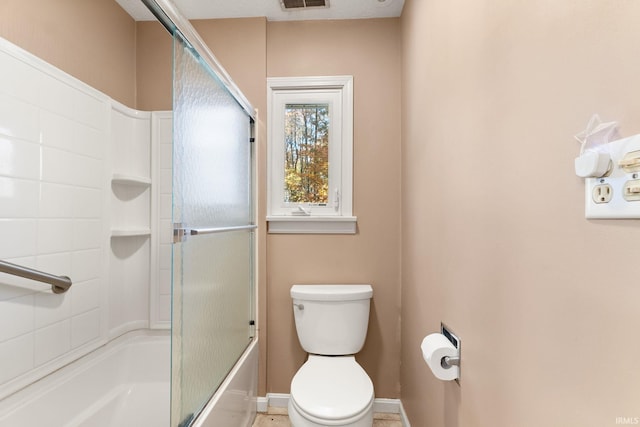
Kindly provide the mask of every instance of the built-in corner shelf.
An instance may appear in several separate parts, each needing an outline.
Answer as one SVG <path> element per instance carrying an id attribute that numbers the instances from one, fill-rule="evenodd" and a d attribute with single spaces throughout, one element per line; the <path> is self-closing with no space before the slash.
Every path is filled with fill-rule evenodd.
<path id="1" fill-rule="evenodd" d="M 127 237 L 144 236 L 148 236 L 151 234 L 151 230 L 148 228 L 134 228 L 130 229 L 111 229 L 111 237 Z"/>
<path id="2" fill-rule="evenodd" d="M 151 179 L 146 177 L 130 175 L 115 173 L 112 178 L 112 183 L 123 185 L 134 186 L 138 186 L 147 187 L 151 185 Z"/>

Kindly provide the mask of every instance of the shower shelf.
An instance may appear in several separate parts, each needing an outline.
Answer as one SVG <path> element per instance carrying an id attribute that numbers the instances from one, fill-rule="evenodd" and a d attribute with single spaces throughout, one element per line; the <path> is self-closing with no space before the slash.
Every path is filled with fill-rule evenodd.
<path id="1" fill-rule="evenodd" d="M 146 177 L 122 174 L 114 174 L 112 178 L 112 183 L 124 185 L 137 186 L 151 186 L 151 179 Z"/>
<path id="2" fill-rule="evenodd" d="M 127 237 L 144 236 L 148 236 L 151 234 L 151 230 L 148 228 L 129 228 L 125 229 L 111 229 L 111 237 Z"/>

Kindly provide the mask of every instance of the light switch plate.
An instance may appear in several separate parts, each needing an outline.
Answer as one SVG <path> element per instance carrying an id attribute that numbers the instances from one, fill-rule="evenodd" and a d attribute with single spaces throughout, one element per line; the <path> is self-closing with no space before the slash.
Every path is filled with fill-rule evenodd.
<path id="1" fill-rule="evenodd" d="M 609 218 L 613 219 L 640 218 L 640 197 L 636 200 L 628 195 L 625 200 L 625 188 L 628 193 L 630 188 L 635 189 L 631 182 L 640 178 L 640 166 L 637 171 L 625 171 L 620 165 L 620 161 L 629 153 L 640 150 L 640 134 L 610 142 L 607 146 L 610 152 L 612 165 L 610 175 L 599 178 L 585 178 L 585 214 L 586 218 L 598 219 Z"/>

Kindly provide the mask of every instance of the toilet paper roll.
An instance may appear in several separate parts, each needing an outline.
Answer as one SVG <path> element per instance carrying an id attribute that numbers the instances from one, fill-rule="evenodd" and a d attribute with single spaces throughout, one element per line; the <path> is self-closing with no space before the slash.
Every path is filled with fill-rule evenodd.
<path id="1" fill-rule="evenodd" d="M 452 357 L 457 357 L 459 353 L 458 349 L 443 335 L 439 333 L 434 333 L 425 337 L 422 342 L 421 347 L 423 357 L 429 367 L 435 376 L 440 380 L 449 381 L 459 378 L 459 366 L 444 367 L 442 363 L 442 359 L 447 356 Z"/>

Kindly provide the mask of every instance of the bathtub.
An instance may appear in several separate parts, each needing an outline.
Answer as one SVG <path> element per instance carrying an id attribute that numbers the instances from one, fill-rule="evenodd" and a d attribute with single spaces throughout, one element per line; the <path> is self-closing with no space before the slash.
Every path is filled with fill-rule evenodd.
<path id="1" fill-rule="evenodd" d="M 127 333 L 86 356 L 16 393 L 0 401 L 0 426 L 39 427 L 168 427 L 170 417 L 170 333 L 144 330 Z M 208 404 L 200 417 L 194 422 L 194 426 L 207 426 L 211 425 L 237 427 L 250 426 L 256 414 L 257 370 L 257 345 L 254 341 Z"/>

